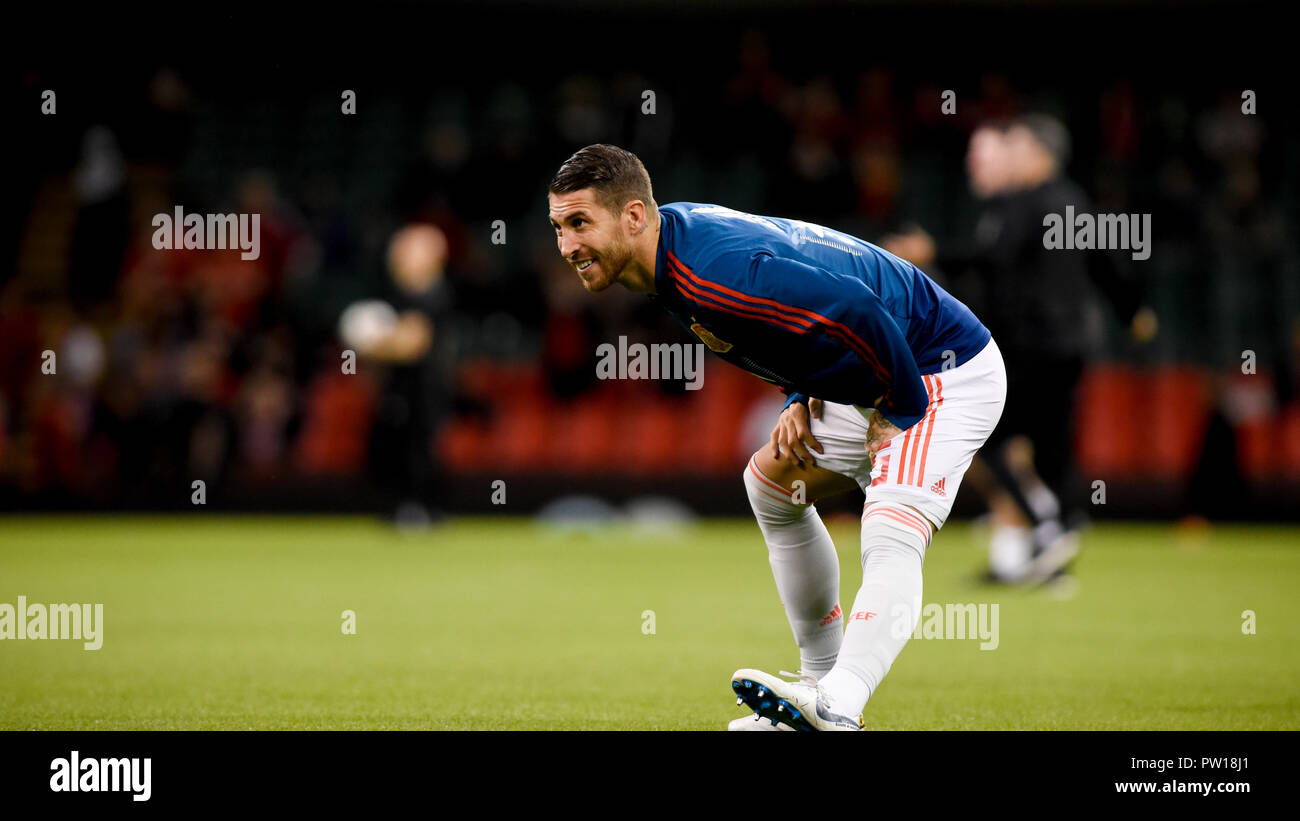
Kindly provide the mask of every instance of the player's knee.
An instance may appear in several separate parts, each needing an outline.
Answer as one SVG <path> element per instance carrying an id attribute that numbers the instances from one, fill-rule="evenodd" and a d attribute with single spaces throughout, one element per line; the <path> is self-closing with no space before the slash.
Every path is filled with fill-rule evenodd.
<path id="1" fill-rule="evenodd" d="M 753 466 L 763 475 L 787 489 L 791 487 L 792 482 L 799 476 L 801 465 L 789 451 L 783 450 L 780 456 L 773 456 L 770 448 L 763 448 L 752 454 L 749 464 Z"/>
<path id="2" fill-rule="evenodd" d="M 754 453 L 746 469 L 747 474 L 754 473 L 778 487 L 790 497 L 795 504 L 807 504 L 859 488 L 857 481 L 849 476 L 806 462 L 800 462 L 788 453 L 774 457 L 769 449 L 764 448 Z"/>
<path id="3" fill-rule="evenodd" d="M 751 507 L 760 527 L 788 525 L 800 520 L 803 516 L 807 515 L 811 507 L 800 487 L 792 491 L 776 481 L 757 467 L 755 460 L 751 459 L 745 469 L 743 480 Z"/>
<path id="4" fill-rule="evenodd" d="M 745 486 L 755 490 L 768 490 L 786 500 L 792 500 L 792 494 L 784 470 L 767 462 L 759 461 L 759 456 L 756 452 L 746 465 L 744 474 Z"/>
<path id="5" fill-rule="evenodd" d="M 866 507 L 862 521 L 862 561 L 865 568 L 873 551 L 913 554 L 922 562 L 935 531 L 933 525 L 912 506 L 891 501 L 869 503 Z"/>

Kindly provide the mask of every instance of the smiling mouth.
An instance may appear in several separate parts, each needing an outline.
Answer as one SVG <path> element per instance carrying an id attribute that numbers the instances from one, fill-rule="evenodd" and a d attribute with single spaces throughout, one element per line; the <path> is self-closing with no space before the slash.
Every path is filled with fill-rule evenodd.
<path id="1" fill-rule="evenodd" d="M 593 257 L 592 259 L 588 259 L 578 263 L 576 263 L 576 268 L 580 273 L 586 271 L 595 261 Z"/>

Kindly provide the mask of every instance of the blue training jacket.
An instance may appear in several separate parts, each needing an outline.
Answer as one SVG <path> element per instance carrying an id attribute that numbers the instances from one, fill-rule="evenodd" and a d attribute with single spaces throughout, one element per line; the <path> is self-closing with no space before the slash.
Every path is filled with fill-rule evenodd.
<path id="1" fill-rule="evenodd" d="M 963 364 L 986 346 L 992 336 L 971 311 L 912 264 L 851 235 L 801 221 L 753 215 L 715 205 L 682 202 L 663 205 L 655 275 L 656 294 L 653 298 L 720 357 L 780 387 L 789 397 L 787 405 L 810 397 L 877 410 L 901 429 L 909 428 L 925 415 L 928 399 L 922 375 Z"/>

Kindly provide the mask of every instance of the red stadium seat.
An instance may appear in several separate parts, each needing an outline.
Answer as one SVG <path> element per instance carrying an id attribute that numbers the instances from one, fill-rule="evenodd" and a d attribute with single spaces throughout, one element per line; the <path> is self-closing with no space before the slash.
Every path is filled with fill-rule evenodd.
<path id="1" fill-rule="evenodd" d="M 490 465 L 490 454 L 491 428 L 480 420 L 470 419 L 458 419 L 450 422 L 442 427 L 437 436 L 436 446 L 442 463 L 449 470 L 454 471 L 475 472 L 487 469 Z"/>
<path id="2" fill-rule="evenodd" d="M 1116 478 L 1135 475 L 1140 471 L 1144 453 L 1143 438 L 1150 432 L 1141 402 L 1141 375 L 1126 365 L 1100 364 L 1087 368 L 1080 381 L 1076 396 L 1075 444 L 1078 467 L 1086 475 Z"/>
<path id="3" fill-rule="evenodd" d="M 626 425 L 621 432 L 618 443 L 617 463 L 625 472 L 663 475 L 686 469 L 692 457 L 684 442 L 691 421 L 675 407 L 677 400 L 654 397 L 647 397 L 629 408 L 625 417 Z"/>
<path id="4" fill-rule="evenodd" d="M 1286 408 L 1280 421 L 1279 427 L 1282 439 L 1279 450 L 1280 458 L 1279 470 L 1282 476 L 1287 479 L 1296 480 L 1300 479 L 1300 401 L 1296 401 Z"/>
<path id="5" fill-rule="evenodd" d="M 1184 365 L 1159 369 L 1142 379 L 1145 396 L 1143 407 L 1149 409 L 1149 423 L 1143 432 L 1144 457 L 1141 471 L 1144 476 L 1163 479 L 1177 479 L 1191 475 L 1196 466 L 1210 409 L 1208 376 L 1198 370 Z"/>
<path id="6" fill-rule="evenodd" d="M 1227 398 L 1229 404 L 1235 407 L 1234 432 L 1238 464 L 1244 476 L 1249 479 L 1263 481 L 1275 479 L 1284 468 L 1282 461 L 1284 438 L 1283 418 L 1274 406 L 1272 375 L 1265 372 L 1250 375 L 1234 372 L 1230 377 Z"/>
<path id="7" fill-rule="evenodd" d="M 542 471 L 549 465 L 548 452 L 551 432 L 549 422 L 553 415 L 545 403 L 530 394 L 510 395 L 509 401 L 497 405 L 498 423 L 492 427 L 489 451 L 493 457 L 491 463 L 507 471 Z"/>
<path id="8" fill-rule="evenodd" d="M 363 467 L 366 457 L 374 405 L 374 385 L 365 374 L 343 374 L 332 366 L 312 383 L 305 398 L 305 420 L 296 444 L 296 460 L 300 469 L 307 474 L 346 474 L 358 471 Z"/>
<path id="9" fill-rule="evenodd" d="M 734 394 L 729 396 L 720 391 L 715 392 L 706 372 L 705 388 L 692 394 L 681 403 L 681 411 L 686 417 L 683 445 L 690 457 L 683 470 L 694 475 L 724 475 L 732 470 L 736 462 L 736 437 L 747 407 Z"/>
<path id="10" fill-rule="evenodd" d="M 1234 426 L 1237 458 L 1243 476 L 1249 479 L 1264 480 L 1274 475 L 1273 470 L 1275 462 L 1277 435 L 1276 419 L 1260 417 L 1241 421 Z"/>

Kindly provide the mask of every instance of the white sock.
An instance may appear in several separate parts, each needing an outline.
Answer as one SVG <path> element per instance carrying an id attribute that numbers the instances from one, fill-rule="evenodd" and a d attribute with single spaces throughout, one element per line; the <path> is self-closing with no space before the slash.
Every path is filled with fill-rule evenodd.
<path id="1" fill-rule="evenodd" d="M 1056 495 L 1042 482 L 1036 480 L 1021 488 L 1025 495 L 1026 500 L 1036 516 L 1041 520 L 1054 519 L 1059 518 L 1061 511 L 1060 505 Z"/>
<path id="2" fill-rule="evenodd" d="M 752 459 L 745 471 L 745 485 L 755 516 L 768 548 L 769 560 L 778 591 L 800 652 L 800 671 L 818 679 L 834 666 L 843 636 L 843 620 L 839 602 L 839 562 L 832 540 L 813 504 L 795 504 L 790 493 L 762 474 Z"/>
<path id="3" fill-rule="evenodd" d="M 1028 571 L 1033 551 L 1033 534 L 1029 528 L 1005 525 L 995 525 L 990 538 L 990 569 L 999 580 L 1014 582 L 1023 579 Z"/>
<path id="4" fill-rule="evenodd" d="M 1025 491 L 1026 500 L 1040 521 L 1033 534 L 1040 545 L 1046 546 L 1051 544 L 1065 532 L 1064 526 L 1061 520 L 1061 506 L 1056 496 L 1042 481 L 1034 481 Z"/>
<path id="5" fill-rule="evenodd" d="M 862 536 L 863 583 L 846 618 L 846 629 L 836 666 L 819 681 L 831 711 L 852 717 L 858 716 L 913 633 L 920 615 L 923 559 L 931 536 L 930 524 L 912 509 L 902 505 L 876 503 L 869 506 L 863 519 Z"/>

